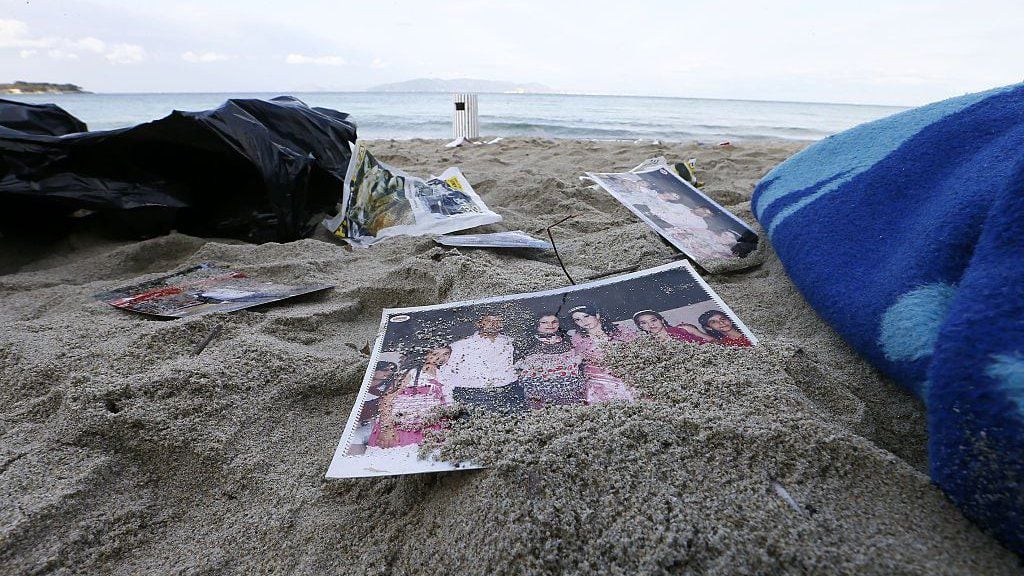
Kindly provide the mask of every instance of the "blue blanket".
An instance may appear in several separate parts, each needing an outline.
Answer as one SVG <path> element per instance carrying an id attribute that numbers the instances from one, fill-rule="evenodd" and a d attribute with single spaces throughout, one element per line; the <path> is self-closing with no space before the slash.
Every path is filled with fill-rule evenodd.
<path id="1" fill-rule="evenodd" d="M 815 143 L 767 173 L 755 190 L 752 207 L 787 271 L 810 304 L 864 357 L 922 399 L 928 412 L 930 476 L 967 515 L 1017 553 L 1024 556 L 1024 85 L 1016 85 L 930 104 L 863 125 Z"/>

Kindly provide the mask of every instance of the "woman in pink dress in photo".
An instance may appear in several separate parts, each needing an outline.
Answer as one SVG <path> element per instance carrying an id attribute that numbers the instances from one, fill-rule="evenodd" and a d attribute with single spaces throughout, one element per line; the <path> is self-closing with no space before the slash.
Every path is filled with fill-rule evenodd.
<path id="1" fill-rule="evenodd" d="M 380 399 L 379 415 L 367 443 L 369 447 L 392 448 L 422 443 L 426 430 L 439 430 L 442 426 L 438 423 L 428 427 L 425 423 L 440 407 L 446 405 L 441 383 L 438 378 L 438 369 L 447 362 L 451 354 L 451 348 L 442 345 L 427 352 L 420 363 L 398 375 L 395 389 Z"/>
<path id="2" fill-rule="evenodd" d="M 643 310 L 633 314 L 633 319 L 638 329 L 661 341 L 675 340 L 696 343 L 703 343 L 713 341 L 713 338 L 699 330 L 696 326 L 685 323 L 675 327 L 668 324 L 666 320 L 659 312 L 652 310 Z"/>
<path id="3" fill-rule="evenodd" d="M 636 338 L 636 333 L 621 327 L 602 317 L 600 312 L 594 305 L 582 305 L 571 308 L 568 313 L 577 329 L 571 338 L 572 347 L 584 358 L 584 375 L 586 382 L 586 403 L 591 404 L 616 400 L 633 401 L 635 394 L 622 380 L 610 372 L 603 364 L 608 344 L 630 342 Z"/>

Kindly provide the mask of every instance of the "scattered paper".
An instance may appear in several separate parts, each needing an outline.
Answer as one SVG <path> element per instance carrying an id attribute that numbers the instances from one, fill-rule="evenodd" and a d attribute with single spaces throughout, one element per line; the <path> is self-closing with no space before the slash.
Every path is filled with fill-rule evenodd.
<path id="1" fill-rule="evenodd" d="M 698 180 L 695 174 L 696 158 L 691 158 L 684 162 L 669 163 L 663 156 L 659 156 L 644 161 L 628 172 L 636 173 L 664 168 L 681 178 L 685 182 L 697 188 L 703 187 L 704 183 Z"/>
<path id="2" fill-rule="evenodd" d="M 678 175 L 662 157 L 646 160 L 631 171 L 623 173 L 586 173 L 587 177 L 593 180 L 654 229 L 673 245 L 699 264 L 705 265 L 713 260 L 744 258 L 756 248 L 758 237 L 744 222 L 705 195 Z"/>
<path id="3" fill-rule="evenodd" d="M 459 247 L 502 248 L 521 248 L 552 249 L 551 243 L 530 236 L 522 231 L 501 232 L 481 234 L 445 235 L 436 237 L 435 241 L 443 245 Z"/>
<path id="4" fill-rule="evenodd" d="M 755 346 L 757 339 L 685 261 L 585 284 L 545 291 L 415 308 L 385 309 L 367 371 L 326 476 L 333 478 L 396 475 L 476 467 L 470 463 L 447 463 L 433 456 L 419 460 L 418 451 L 431 434 L 443 435 L 448 425 L 444 411 L 457 407 L 465 408 L 469 415 L 491 412 L 514 413 L 554 406 L 595 404 L 613 401 L 632 401 L 643 396 L 603 361 L 617 346 L 643 338 L 650 347 L 681 341 L 698 345 Z"/>
<path id="5" fill-rule="evenodd" d="M 499 222 L 502 218 L 487 207 L 458 168 L 448 168 L 439 176 L 426 180 L 412 176 L 379 161 L 363 147 L 357 146 L 346 175 L 339 215 L 324 221 L 324 225 L 337 236 L 356 246 L 367 246 L 384 238 L 400 235 L 444 234 L 477 226 Z"/>
<path id="6" fill-rule="evenodd" d="M 225 267 L 204 263 L 157 279 L 116 289 L 95 295 L 99 299 L 115 307 L 139 313 L 166 318 L 179 318 L 217 312 L 229 312 L 266 304 L 301 295 L 328 289 L 334 287 L 326 284 L 304 285 L 287 285 L 261 281 L 241 272 L 233 271 Z"/>

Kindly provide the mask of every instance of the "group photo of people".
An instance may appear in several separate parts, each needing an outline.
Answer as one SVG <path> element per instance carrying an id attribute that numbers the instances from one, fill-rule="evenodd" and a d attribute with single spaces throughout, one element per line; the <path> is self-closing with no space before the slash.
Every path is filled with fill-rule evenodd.
<path id="1" fill-rule="evenodd" d="M 474 412 L 514 413 L 554 406 L 585 405 L 638 399 L 638 392 L 605 361 L 614 346 L 644 339 L 654 345 L 680 341 L 696 345 L 752 346 L 753 337 L 726 306 L 714 297 L 689 266 L 674 264 L 662 271 L 586 287 L 573 287 L 557 293 L 403 311 L 386 315 L 385 329 L 363 397 L 350 445 L 350 456 L 420 444 L 431 430 L 443 429 L 443 408 L 458 406 Z"/>
<path id="2" fill-rule="evenodd" d="M 652 225 L 664 238 L 699 263 L 717 259 L 743 258 L 756 249 L 758 238 L 754 231 L 663 166 L 638 172 L 587 174 L 595 181 L 632 211 Z"/>

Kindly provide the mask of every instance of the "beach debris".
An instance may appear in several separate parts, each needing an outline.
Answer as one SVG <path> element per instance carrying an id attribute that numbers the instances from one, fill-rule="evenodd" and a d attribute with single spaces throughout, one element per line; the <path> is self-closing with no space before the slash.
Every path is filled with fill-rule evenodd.
<path id="1" fill-rule="evenodd" d="M 704 182 L 698 179 L 695 172 L 697 160 L 696 158 L 691 158 L 684 162 L 678 162 L 671 164 L 672 169 L 676 174 L 696 188 L 700 188 L 704 186 Z"/>
<path id="2" fill-rule="evenodd" d="M 597 173 L 587 172 L 586 176 L 598 184 L 675 247 L 706 269 L 713 260 L 736 260 L 744 258 L 755 250 L 759 239 L 756 233 L 740 219 L 700 191 L 674 170 L 662 156 L 647 160 L 628 172 L 614 173 Z"/>
<path id="3" fill-rule="evenodd" d="M 552 244 L 532 237 L 520 230 L 513 231 L 479 234 L 451 235 L 444 235 L 435 237 L 435 241 L 442 245 L 458 247 L 491 248 L 528 248 L 549 250 L 553 248 Z"/>
<path id="4" fill-rule="evenodd" d="M 193 356 L 197 356 L 216 338 L 220 335 L 223 329 L 223 324 L 219 324 L 214 327 L 202 341 L 193 349 L 192 354 Z"/>
<path id="5" fill-rule="evenodd" d="M 233 271 L 226 267 L 207 263 L 203 263 L 162 277 L 97 294 L 95 298 L 115 307 L 143 314 L 164 318 L 180 318 L 218 312 L 230 312 L 261 305 L 332 288 L 328 284 L 289 285 L 260 281 L 242 272 Z"/>
<path id="6" fill-rule="evenodd" d="M 336 236 L 355 246 L 366 247 L 384 238 L 401 235 L 437 235 L 502 221 L 502 217 L 488 208 L 459 169 L 454 167 L 446 169 L 440 176 L 426 180 L 409 175 L 378 160 L 361 145 L 357 145 L 345 177 L 341 203 L 337 208 L 337 216 L 324 220 L 323 225 Z"/>
<path id="7" fill-rule="evenodd" d="M 571 285 L 575 285 L 576 283 L 566 268 L 557 248 L 557 245 L 553 237 L 552 230 L 555 227 L 576 216 L 576 214 L 570 214 L 560 220 L 548 226 L 544 229 L 548 236 L 551 244 L 551 247 L 560 266 L 563 272 L 568 279 Z"/>
<path id="8" fill-rule="evenodd" d="M 0 101 L 0 127 L 7 128 L 0 137 L 0 231 L 39 233 L 40 223 L 55 234 L 64 233 L 79 210 L 92 210 L 108 231 L 135 238 L 162 235 L 173 229 L 191 235 L 233 238 L 251 242 L 290 241 L 311 235 L 318 220 L 335 210 L 357 130 L 344 113 L 322 108 L 312 108 L 297 99 L 283 96 L 269 100 L 230 99 L 216 109 L 194 112 L 175 111 L 165 118 L 122 129 L 90 132 L 72 115 L 54 120 L 52 109 L 43 116 L 33 105 L 8 101 Z M 29 122 L 14 122 L 11 117 L 28 116 Z"/>
<path id="9" fill-rule="evenodd" d="M 26 134 L 53 136 L 61 136 L 74 133 L 88 131 L 85 123 L 55 104 L 50 103 L 42 104 L 35 104 L 3 100 L 0 104 L 0 126 Z"/>
<path id="10" fill-rule="evenodd" d="M 459 136 L 443 146 L 446 148 L 453 148 L 460 147 L 466 144 L 482 145 L 487 144 L 494 144 L 503 140 L 503 137 L 497 137 L 487 141 L 482 141 L 478 139 L 471 139 L 463 136 Z"/>
<path id="11" fill-rule="evenodd" d="M 672 163 L 668 162 L 664 156 L 659 156 L 643 161 L 628 172 L 639 173 L 655 169 L 668 167 L 666 168 L 691 185 L 698 188 L 703 186 L 704 182 L 698 180 L 695 173 L 697 158 L 690 158 L 684 162 L 676 162 Z M 594 181 L 591 177 L 586 179 Z"/>
<path id="12" fill-rule="evenodd" d="M 792 497 L 782 484 L 775 480 L 770 478 L 770 487 L 778 496 L 800 515 L 806 515 L 807 513 Z"/>
<path id="13" fill-rule="evenodd" d="M 748 347 L 757 344 L 754 336 L 687 262 L 677 262 L 610 279 L 536 292 L 417 307 L 384 309 L 367 369 L 326 476 L 334 479 L 454 470 L 461 466 L 441 459 L 437 451 L 451 422 L 486 415 L 516 415 L 553 406 L 580 406 L 612 402 L 632 403 L 639 395 L 623 371 L 601 361 L 614 347 L 637 341 L 647 346 L 667 346 L 680 342 L 714 346 Z M 527 481 L 527 492 L 543 493 L 543 483 Z M 478 466 L 463 462 L 465 469 Z"/>

